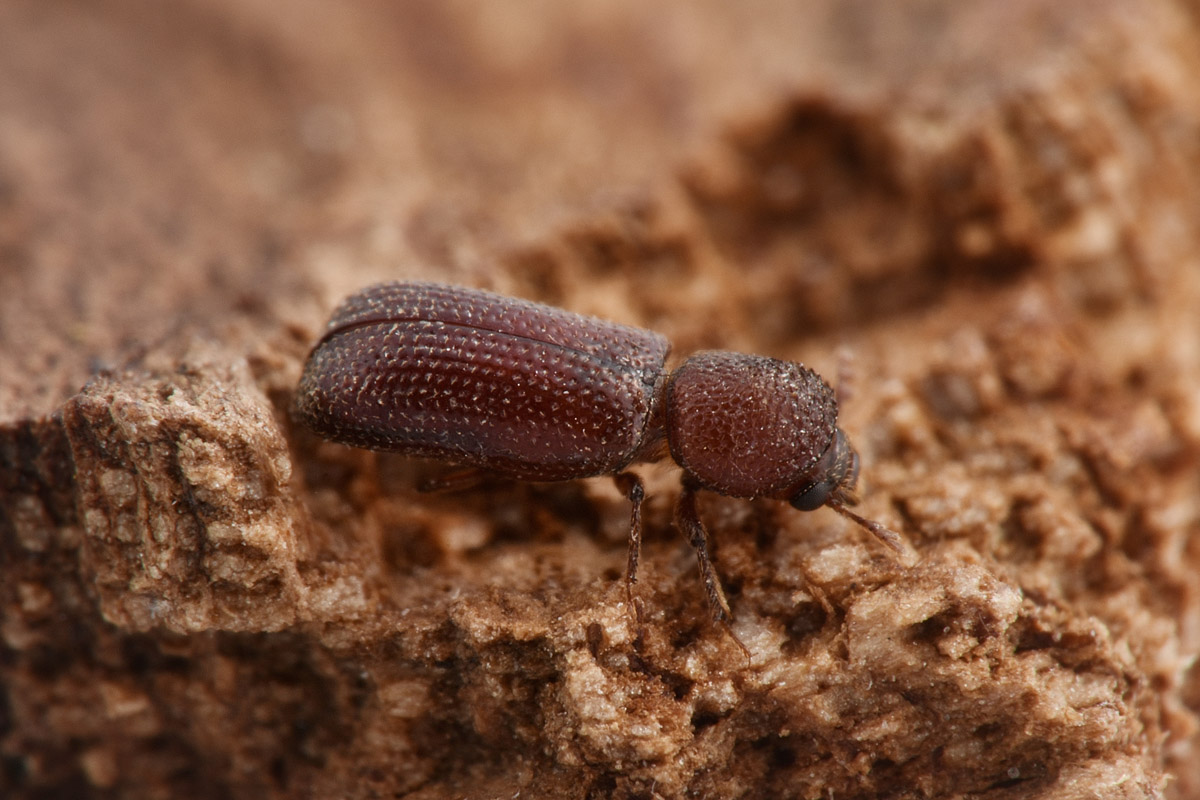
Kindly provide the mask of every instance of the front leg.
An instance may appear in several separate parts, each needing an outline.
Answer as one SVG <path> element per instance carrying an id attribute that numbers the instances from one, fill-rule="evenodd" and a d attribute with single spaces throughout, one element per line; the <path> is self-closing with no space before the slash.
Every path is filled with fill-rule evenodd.
<path id="1" fill-rule="evenodd" d="M 701 487 L 691 477 L 685 476 L 676 509 L 676 525 L 688 540 L 695 551 L 710 608 L 714 619 L 719 622 L 728 623 L 732 617 L 730 609 L 709 554 L 707 533 L 697 511 L 696 494 Z"/>

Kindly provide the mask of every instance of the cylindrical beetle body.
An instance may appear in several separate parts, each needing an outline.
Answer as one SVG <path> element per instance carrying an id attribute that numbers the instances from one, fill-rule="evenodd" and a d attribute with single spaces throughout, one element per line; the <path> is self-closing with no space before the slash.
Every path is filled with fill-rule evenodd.
<path id="1" fill-rule="evenodd" d="M 814 372 L 801 365 L 759 356 L 719 351 L 697 352 L 670 375 L 665 365 L 671 345 L 659 334 L 483 291 L 429 283 L 393 283 L 370 287 L 345 300 L 308 358 L 295 399 L 295 415 L 322 436 L 345 444 L 447 460 L 523 480 L 555 481 L 613 473 L 633 504 L 627 581 L 632 601 L 640 543 L 640 507 L 644 494 L 640 478 L 623 470 L 633 462 L 658 459 L 669 451 L 685 472 L 675 521 L 694 546 L 714 616 L 728 619 L 729 609 L 707 551 L 707 535 L 696 511 L 695 492 L 701 488 L 736 497 L 781 499 L 804 511 L 827 505 L 866 528 L 893 549 L 901 550 L 899 536 L 879 523 L 861 518 L 845 507 L 857 503 L 858 456 L 837 424 L 835 392 Z"/>
<path id="2" fill-rule="evenodd" d="M 397 283 L 372 287 L 349 298 L 336 312 L 309 359 L 298 389 L 295 408 L 300 419 L 326 438 L 353 445 L 457 462 L 523 480 L 552 481 L 615 473 L 661 446 L 660 399 L 670 344 L 659 334 L 483 291 L 425 283 Z"/>

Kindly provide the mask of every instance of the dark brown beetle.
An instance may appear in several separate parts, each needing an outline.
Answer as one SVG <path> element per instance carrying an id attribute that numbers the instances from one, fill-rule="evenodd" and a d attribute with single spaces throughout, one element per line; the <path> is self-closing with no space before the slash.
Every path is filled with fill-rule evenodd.
<path id="1" fill-rule="evenodd" d="M 814 371 L 795 363 L 725 351 L 700 351 L 670 373 L 665 366 L 671 345 L 659 334 L 485 291 L 428 283 L 391 283 L 370 287 L 345 300 L 309 356 L 295 399 L 296 416 L 323 437 L 346 444 L 446 460 L 525 481 L 555 481 L 610 474 L 633 504 L 627 578 L 632 602 L 640 550 L 643 483 L 627 466 L 670 456 L 685 470 L 675 520 L 694 548 L 714 617 L 728 621 L 730 611 L 709 557 L 706 532 L 697 512 L 695 495 L 700 488 L 735 497 L 780 499 L 804 511 L 827 505 L 861 525 L 894 550 L 901 550 L 899 535 L 846 509 L 857 502 L 858 455 L 836 423 L 837 404 L 833 391 Z"/>

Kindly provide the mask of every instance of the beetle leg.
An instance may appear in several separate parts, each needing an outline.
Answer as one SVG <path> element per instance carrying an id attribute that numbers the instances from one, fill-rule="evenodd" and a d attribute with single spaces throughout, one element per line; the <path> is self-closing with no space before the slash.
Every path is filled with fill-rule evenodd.
<path id="1" fill-rule="evenodd" d="M 855 377 L 853 352 L 847 347 L 843 346 L 837 349 L 836 358 L 836 372 L 835 397 L 839 406 L 849 403 L 853 397 Z"/>
<path id="2" fill-rule="evenodd" d="M 634 611 L 639 625 L 642 620 L 642 606 L 634 592 L 639 564 L 642 533 L 642 524 L 641 507 L 645 497 L 644 484 L 639 476 L 631 472 L 622 472 L 612 477 L 618 488 L 631 502 L 631 513 L 626 583 L 629 602 Z"/>
<path id="3" fill-rule="evenodd" d="M 676 523 L 695 551 L 699 568 L 712 614 L 715 620 L 726 623 L 733 617 L 709 554 L 707 533 L 699 517 L 696 504 L 696 493 L 700 486 L 685 478 L 676 508 Z"/>
<path id="4" fill-rule="evenodd" d="M 432 493 L 436 494 L 457 492 L 471 489 L 481 484 L 492 474 L 487 471 L 476 467 L 462 467 L 422 481 L 417 489 L 422 493 Z"/>

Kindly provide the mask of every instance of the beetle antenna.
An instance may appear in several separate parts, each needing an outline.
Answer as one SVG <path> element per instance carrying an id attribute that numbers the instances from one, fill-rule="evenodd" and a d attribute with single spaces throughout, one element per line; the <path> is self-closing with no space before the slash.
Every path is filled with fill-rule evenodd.
<path id="1" fill-rule="evenodd" d="M 843 345 L 837 349 L 836 358 L 836 384 L 834 388 L 836 400 L 839 406 L 849 403 L 853 396 L 855 377 L 853 352 L 847 347 Z"/>
<path id="2" fill-rule="evenodd" d="M 872 534 L 880 541 L 898 554 L 905 554 L 904 540 L 897 532 L 876 521 L 865 518 L 849 509 L 841 502 L 831 501 L 826 504 L 838 513 L 851 520 Z"/>

